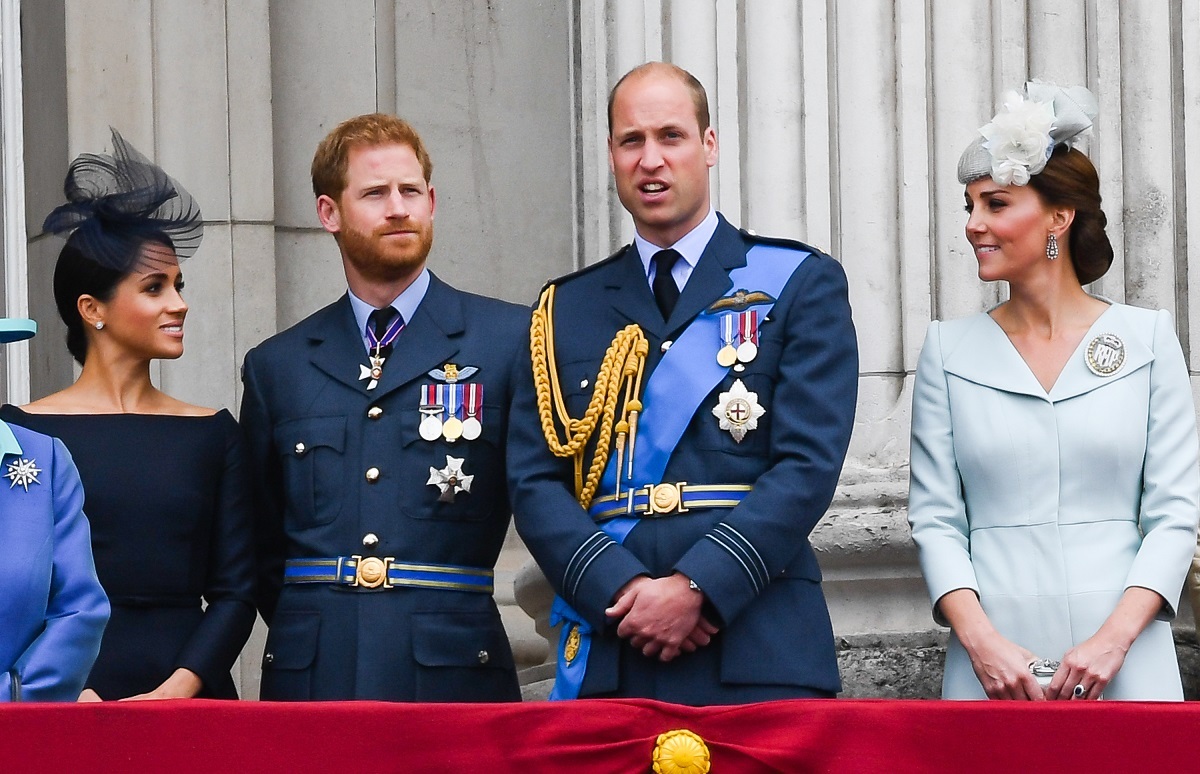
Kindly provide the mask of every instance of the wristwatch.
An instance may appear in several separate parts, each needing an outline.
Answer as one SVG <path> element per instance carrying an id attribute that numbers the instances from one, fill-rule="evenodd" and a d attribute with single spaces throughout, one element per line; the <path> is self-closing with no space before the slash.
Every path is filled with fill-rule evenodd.
<path id="1" fill-rule="evenodd" d="M 699 585 L 693 580 L 689 578 L 689 588 L 692 590 L 703 594 L 703 591 Z"/>

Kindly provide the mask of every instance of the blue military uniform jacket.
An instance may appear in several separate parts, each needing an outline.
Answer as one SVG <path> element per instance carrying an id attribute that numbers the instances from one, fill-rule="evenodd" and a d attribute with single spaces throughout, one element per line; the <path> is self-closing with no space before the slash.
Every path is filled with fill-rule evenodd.
<path id="1" fill-rule="evenodd" d="M 528 312 L 519 306 L 455 290 L 432 275 L 427 293 L 395 344 L 373 391 L 359 373 L 368 356 L 346 296 L 247 353 L 243 374 L 245 390 L 240 418 L 258 484 L 259 608 L 270 628 L 263 664 L 263 699 L 369 699 L 435 701 L 488 701 L 520 699 L 513 659 L 496 605 L 489 594 L 417 588 L 368 589 L 324 584 L 282 584 L 284 560 L 357 555 L 394 558 L 398 562 L 449 564 L 491 570 L 501 549 L 510 519 L 505 476 L 505 442 L 515 374 L 523 369 L 520 353 L 527 336 Z M 422 386 L 437 383 L 428 373 L 449 363 L 479 370 L 463 381 L 483 384 L 482 435 L 474 441 L 426 441 L 419 433 Z M 439 502 L 440 488 L 428 484 L 431 468 L 446 468 L 448 455 L 463 460 L 463 474 L 475 476 L 469 492 L 459 492 L 452 503 Z"/>
<path id="2" fill-rule="evenodd" d="M 0 701 L 74 701 L 79 695 L 98 653 L 102 634 L 110 613 L 109 602 L 97 578 L 92 554 L 89 525 L 83 513 L 83 489 L 72 459 L 61 441 L 0 421 L 0 476 L 0 517 Z"/>
<path id="3" fill-rule="evenodd" d="M 831 501 L 851 434 L 857 387 L 857 350 L 843 270 L 833 258 L 798 243 L 761 239 L 735 229 L 722 219 L 693 271 L 668 322 L 662 320 L 634 246 L 557 283 L 554 323 L 558 373 L 572 417 L 582 417 L 604 353 L 616 331 L 631 323 L 640 325 L 650 342 L 647 372 L 652 375 L 665 349 L 705 308 L 736 290 L 728 273 L 745 264 L 747 251 L 761 240 L 812 252 L 789 278 L 761 330 L 758 354 L 741 372 L 731 371 L 696 409 L 666 467 L 663 482 L 754 485 L 752 493 L 733 509 L 692 509 L 687 513 L 640 522 L 620 545 L 603 533 L 573 499 L 571 462 L 550 456 L 535 413 L 532 381 L 527 379 L 514 417 L 509 467 L 517 528 L 553 587 L 596 630 L 580 695 L 643 696 L 690 704 L 732 703 L 789 696 L 794 687 L 830 692 L 840 689 L 830 622 L 819 582 L 821 574 L 807 537 Z M 619 589 L 638 574 L 660 577 L 680 571 L 700 585 L 706 597 L 705 613 L 722 629 L 710 645 L 663 665 L 622 644 L 603 613 Z M 737 378 L 753 393 L 766 413 L 739 444 L 711 412 Z M 655 422 L 648 411 L 641 424 Z"/>

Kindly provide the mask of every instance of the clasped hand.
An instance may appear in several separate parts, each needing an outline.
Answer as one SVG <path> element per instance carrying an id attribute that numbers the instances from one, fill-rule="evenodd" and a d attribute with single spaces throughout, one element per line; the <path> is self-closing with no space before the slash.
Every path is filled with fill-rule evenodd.
<path id="1" fill-rule="evenodd" d="M 617 635 L 627 639 L 647 657 L 656 657 L 663 662 L 671 661 L 682 653 L 689 653 L 708 644 L 718 629 L 701 614 L 703 595 L 690 587 L 689 578 L 679 573 L 655 579 L 644 576 L 638 576 L 625 585 L 617 594 L 614 604 L 605 611 L 609 619 L 618 620 Z"/>

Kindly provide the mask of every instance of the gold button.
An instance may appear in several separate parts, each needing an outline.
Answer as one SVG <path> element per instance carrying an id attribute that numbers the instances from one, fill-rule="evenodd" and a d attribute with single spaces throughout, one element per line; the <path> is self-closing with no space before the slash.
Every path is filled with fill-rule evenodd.
<path id="1" fill-rule="evenodd" d="M 366 482 L 375 483 L 379 479 L 380 473 L 379 469 L 375 467 L 370 467 L 365 473 Z"/>
<path id="2" fill-rule="evenodd" d="M 674 342 L 670 340 L 666 340 L 661 344 L 660 348 L 661 352 L 666 353 L 670 349 Z"/>
<path id="3" fill-rule="evenodd" d="M 383 409 L 377 406 L 373 406 L 367 411 L 367 416 L 371 419 L 376 419 L 380 418 L 383 414 Z"/>
<path id="4" fill-rule="evenodd" d="M 364 547 L 372 548 L 378 545 L 379 541 L 378 536 L 373 533 L 368 533 L 362 538 L 362 543 Z"/>
<path id="5" fill-rule="evenodd" d="M 480 650 L 478 654 L 478 660 L 480 664 L 487 664 L 490 658 L 489 654 L 487 650 Z"/>
<path id="6" fill-rule="evenodd" d="M 294 447 L 294 451 L 296 455 L 302 455 L 306 452 L 307 448 L 303 442 L 297 442 Z"/>

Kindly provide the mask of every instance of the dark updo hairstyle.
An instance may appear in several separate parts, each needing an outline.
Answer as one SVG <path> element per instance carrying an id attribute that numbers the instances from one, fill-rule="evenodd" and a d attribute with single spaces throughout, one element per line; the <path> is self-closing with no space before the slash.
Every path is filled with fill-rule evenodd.
<path id="1" fill-rule="evenodd" d="M 75 232 L 67 241 L 60 253 L 54 270 L 53 287 L 56 307 L 67 328 L 66 344 L 69 352 L 80 365 L 84 364 L 87 352 L 87 340 L 84 323 L 78 308 L 78 299 L 84 295 L 89 295 L 102 302 L 110 301 L 119 282 L 130 274 L 139 263 L 138 255 L 147 242 L 159 242 L 173 249 L 172 239 L 161 233 L 152 235 L 134 246 L 133 251 L 127 258 L 128 271 L 121 271 L 109 267 L 89 256 L 83 244 L 84 240 Z"/>
<path id="2" fill-rule="evenodd" d="M 1076 213 L 1070 229 L 1069 244 L 1070 257 L 1080 283 L 1085 285 L 1099 279 L 1111 266 L 1114 256 L 1113 248 L 1105 230 L 1107 219 L 1102 209 L 1098 174 L 1090 159 L 1082 152 L 1061 143 L 1054 151 L 1042 171 L 1031 177 L 1029 183 L 1046 206 L 1072 208 Z"/>

